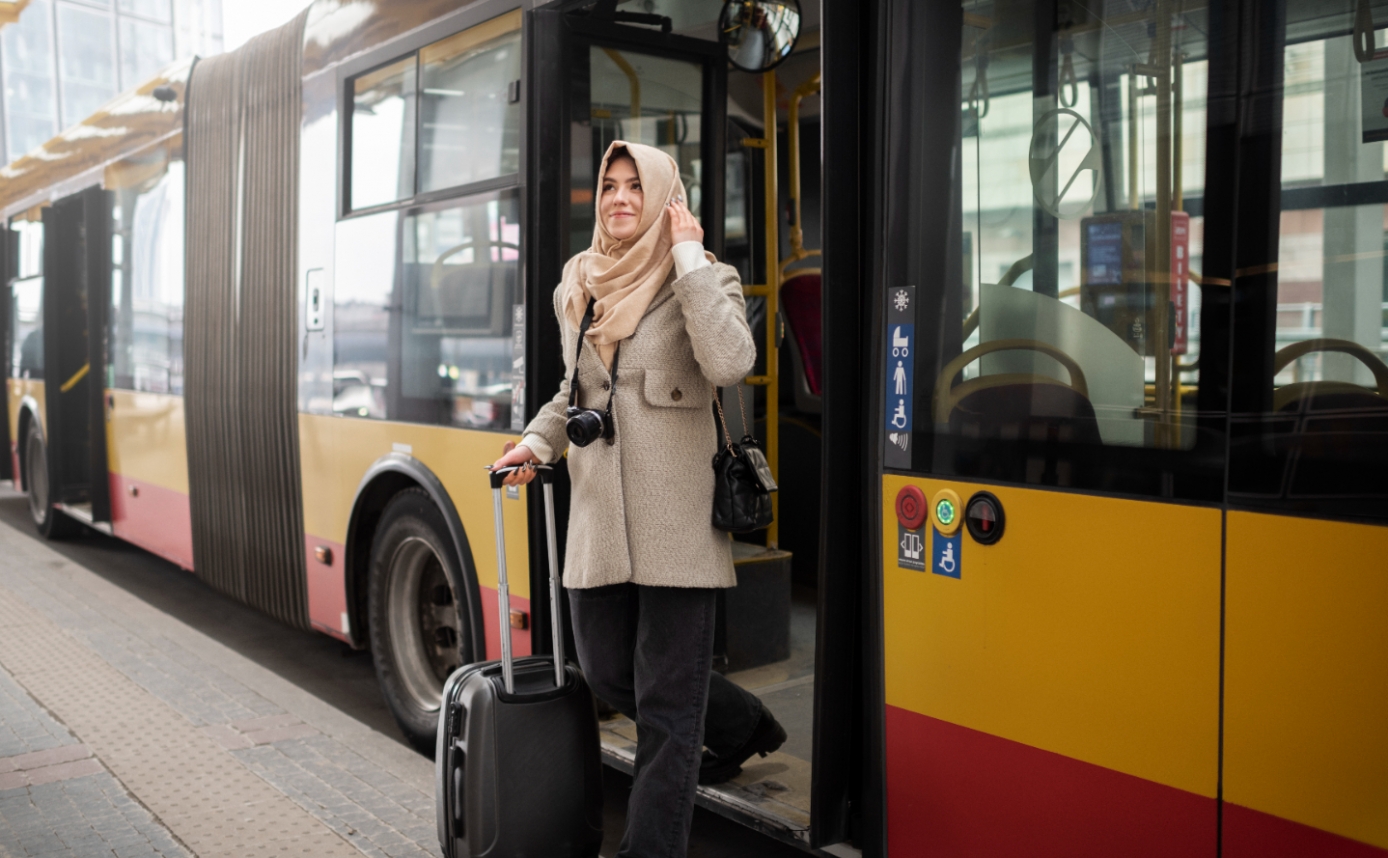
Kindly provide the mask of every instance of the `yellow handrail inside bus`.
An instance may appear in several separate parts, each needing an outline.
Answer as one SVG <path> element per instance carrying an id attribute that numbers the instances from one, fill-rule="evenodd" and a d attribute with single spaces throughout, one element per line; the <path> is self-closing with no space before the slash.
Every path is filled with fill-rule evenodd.
<path id="1" fill-rule="evenodd" d="M 636 133 L 628 133 L 627 137 L 635 142 L 640 142 L 641 102 L 641 87 L 639 77 L 635 69 L 625 58 L 621 53 L 614 49 L 602 48 L 603 52 L 610 58 L 627 77 L 629 84 L 630 115 L 633 125 L 632 130 Z"/>
<path id="2" fill-rule="evenodd" d="M 787 129 L 788 133 L 789 183 L 788 194 L 790 198 L 793 219 L 790 225 L 789 240 L 791 247 L 791 254 L 780 262 L 780 273 L 783 281 L 787 267 L 797 261 L 820 254 L 820 250 L 806 250 L 803 245 L 803 235 L 801 180 L 799 113 L 802 99 L 819 91 L 821 84 L 821 73 L 816 73 L 795 90 L 789 102 L 788 121 Z"/>
<path id="3" fill-rule="evenodd" d="M 777 331 L 777 314 L 781 266 L 778 259 L 779 245 L 778 187 L 776 158 L 777 112 L 776 104 L 777 84 L 774 70 L 762 74 L 763 92 L 763 136 L 759 138 L 744 138 L 741 142 L 744 147 L 762 150 L 764 160 L 764 206 L 765 224 L 764 247 L 766 283 L 744 286 L 744 295 L 763 297 L 766 303 L 765 330 L 765 375 L 747 376 L 743 384 L 764 386 L 766 390 L 766 428 L 763 440 L 766 458 L 774 479 L 779 479 L 779 395 Z M 775 548 L 778 543 L 779 495 L 772 493 L 773 521 L 768 530 L 768 546 Z"/>

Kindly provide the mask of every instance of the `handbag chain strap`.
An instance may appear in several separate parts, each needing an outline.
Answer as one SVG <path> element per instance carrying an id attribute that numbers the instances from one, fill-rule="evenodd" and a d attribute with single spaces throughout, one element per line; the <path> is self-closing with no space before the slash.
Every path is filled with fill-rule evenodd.
<path id="1" fill-rule="evenodd" d="M 715 387 L 713 398 L 725 439 L 726 449 L 736 457 L 737 451 L 727 426 L 719 394 L 719 388 Z M 746 417 L 742 394 L 741 385 L 737 384 L 736 389 L 738 398 L 739 410 L 742 420 L 745 435 L 746 433 Z"/>

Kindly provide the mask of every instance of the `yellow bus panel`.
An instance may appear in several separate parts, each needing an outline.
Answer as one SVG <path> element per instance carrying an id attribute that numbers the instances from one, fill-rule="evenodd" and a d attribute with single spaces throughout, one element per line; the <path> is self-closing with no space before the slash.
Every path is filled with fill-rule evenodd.
<path id="1" fill-rule="evenodd" d="M 883 479 L 885 670 L 888 705 L 1210 798 L 1216 796 L 1218 745 L 1221 513 L 1215 509 L 888 475 Z M 958 579 L 928 572 L 930 544 L 926 546 L 927 572 L 898 565 L 898 522 L 893 508 L 898 490 L 909 483 L 919 486 L 927 499 L 949 487 L 965 500 L 984 487 L 996 495 L 1005 510 L 1006 530 L 999 543 L 983 547 L 962 533 Z"/>
<path id="2" fill-rule="evenodd" d="M 1388 848 L 1388 527 L 1304 519 L 1245 512 L 1228 513 L 1224 791 L 1226 807 L 1226 841 L 1245 824 L 1239 808 L 1286 819 L 1382 848 Z M 1264 817 L 1250 816 L 1248 825 L 1275 824 Z"/>

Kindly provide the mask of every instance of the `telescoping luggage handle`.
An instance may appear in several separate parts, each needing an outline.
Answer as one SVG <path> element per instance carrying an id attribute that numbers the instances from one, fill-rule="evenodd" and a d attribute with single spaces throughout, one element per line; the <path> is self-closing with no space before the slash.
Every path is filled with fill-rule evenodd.
<path id="1" fill-rule="evenodd" d="M 509 590 L 503 527 L 503 490 L 505 477 L 519 467 L 508 467 L 489 471 L 490 482 L 494 495 L 494 512 L 498 565 L 498 613 L 501 642 L 503 678 L 507 693 L 514 693 L 514 669 L 508 619 L 510 615 Z M 542 485 L 545 509 L 550 588 L 551 620 L 556 688 L 563 688 L 565 663 L 563 640 L 562 612 L 560 606 L 560 585 L 553 493 L 553 468 L 548 465 L 534 465 Z"/>

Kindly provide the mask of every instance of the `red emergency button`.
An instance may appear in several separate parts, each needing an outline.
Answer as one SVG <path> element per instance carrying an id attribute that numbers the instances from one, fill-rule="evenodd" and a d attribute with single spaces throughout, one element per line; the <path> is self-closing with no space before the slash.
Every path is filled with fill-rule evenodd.
<path id="1" fill-rule="evenodd" d="M 965 520 L 966 526 L 974 540 L 983 546 L 995 543 L 1001 538 L 1005 524 L 1005 518 L 1001 504 L 995 496 L 988 492 L 979 491 L 971 497 L 966 507 Z"/>
<path id="2" fill-rule="evenodd" d="M 928 507 L 923 491 L 914 485 L 907 485 L 898 492 L 895 503 L 896 513 L 899 523 L 908 530 L 915 530 L 921 527 L 928 513 Z"/>

